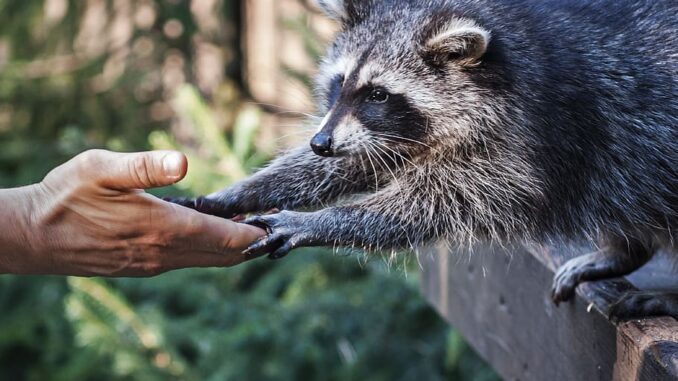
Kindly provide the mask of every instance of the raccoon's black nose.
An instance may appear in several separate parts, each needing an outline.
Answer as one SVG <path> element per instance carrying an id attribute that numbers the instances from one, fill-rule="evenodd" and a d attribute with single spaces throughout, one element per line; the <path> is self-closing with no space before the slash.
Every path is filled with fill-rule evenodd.
<path id="1" fill-rule="evenodd" d="M 331 135 L 323 132 L 320 132 L 313 137 L 310 144 L 312 149 L 317 155 L 327 157 L 333 156 L 333 152 L 332 145 L 333 141 Z"/>

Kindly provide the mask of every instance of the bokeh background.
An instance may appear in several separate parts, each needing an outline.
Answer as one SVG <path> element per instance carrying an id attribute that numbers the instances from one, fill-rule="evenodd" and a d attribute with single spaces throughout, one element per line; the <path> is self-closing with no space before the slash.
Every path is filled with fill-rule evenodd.
<path id="1" fill-rule="evenodd" d="M 281 150 L 302 140 L 314 110 L 311 80 L 318 57 L 337 27 L 305 0 L 0 0 L 0 188 L 38 182 L 50 169 L 87 148 L 104 148 L 121 151 L 176 148 L 189 155 L 189 176 L 177 186 L 156 190 L 154 194 L 193 195 L 214 191 L 254 171 Z M 498 378 L 419 296 L 417 262 L 405 254 L 389 262 L 385 257 L 307 249 L 299 250 L 280 262 L 261 260 L 230 269 L 181 270 L 146 280 L 0 276 L 0 380 L 494 380 Z"/>

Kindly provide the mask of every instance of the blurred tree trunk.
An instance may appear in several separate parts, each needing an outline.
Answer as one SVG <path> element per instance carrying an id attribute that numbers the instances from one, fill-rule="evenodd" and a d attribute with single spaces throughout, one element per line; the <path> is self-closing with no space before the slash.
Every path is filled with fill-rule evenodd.
<path id="1" fill-rule="evenodd" d="M 264 119 L 264 124 L 278 126 L 275 130 L 283 135 L 290 135 L 288 129 L 298 130 L 299 116 L 315 112 L 312 91 L 312 80 L 317 62 L 325 44 L 336 31 L 336 25 L 301 0 L 245 0 L 243 37 L 245 86 L 255 102 L 262 103 L 262 108 L 268 112 L 268 116 Z M 284 141 L 282 144 L 292 144 L 295 139 Z"/>

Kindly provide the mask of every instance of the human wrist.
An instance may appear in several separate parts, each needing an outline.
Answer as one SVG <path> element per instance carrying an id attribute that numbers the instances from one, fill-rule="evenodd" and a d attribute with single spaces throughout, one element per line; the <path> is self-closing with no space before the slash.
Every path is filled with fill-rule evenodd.
<path id="1" fill-rule="evenodd" d="M 42 239 L 42 235 L 35 223 L 38 212 L 38 207 L 42 192 L 39 183 L 27 186 L 8 189 L 0 189 L 0 219 L 6 222 L 5 227 L 0 233 L 0 274 L 21 274 L 35 272 L 45 264 L 40 260 L 39 243 Z"/>

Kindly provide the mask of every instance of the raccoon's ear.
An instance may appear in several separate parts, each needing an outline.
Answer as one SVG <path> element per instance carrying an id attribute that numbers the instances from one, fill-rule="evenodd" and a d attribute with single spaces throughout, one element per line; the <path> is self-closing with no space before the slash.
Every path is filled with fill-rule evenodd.
<path id="1" fill-rule="evenodd" d="M 466 66 L 472 66 L 477 64 L 487 49 L 490 39 L 490 32 L 481 27 L 471 20 L 465 19 L 455 19 L 454 21 L 446 23 L 441 27 L 431 28 L 429 33 L 426 33 L 420 47 L 420 55 L 427 61 L 437 66 L 444 66 L 451 62 L 454 62 Z"/>

